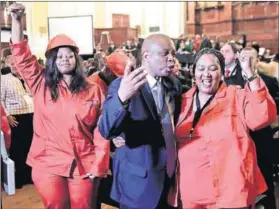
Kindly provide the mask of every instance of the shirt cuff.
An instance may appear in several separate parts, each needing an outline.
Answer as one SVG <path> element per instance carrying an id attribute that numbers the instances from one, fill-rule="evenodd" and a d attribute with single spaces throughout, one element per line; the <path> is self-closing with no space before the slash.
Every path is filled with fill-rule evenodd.
<path id="1" fill-rule="evenodd" d="M 127 102 L 122 102 L 120 98 L 119 99 L 119 95 L 118 94 L 118 98 L 123 107 L 123 108 L 127 110 L 129 106 L 130 102 L 130 100 L 125 101 Z"/>

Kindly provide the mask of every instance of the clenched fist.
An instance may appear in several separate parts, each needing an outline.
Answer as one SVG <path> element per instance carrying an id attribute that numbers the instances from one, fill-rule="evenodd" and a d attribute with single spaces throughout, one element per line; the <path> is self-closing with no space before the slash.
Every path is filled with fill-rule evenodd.
<path id="1" fill-rule="evenodd" d="M 25 10 L 25 6 L 24 6 L 21 4 L 16 3 L 11 5 L 10 5 L 7 10 L 8 10 L 8 11 L 11 15 L 12 19 L 21 20 L 21 19 L 24 14 Z"/>

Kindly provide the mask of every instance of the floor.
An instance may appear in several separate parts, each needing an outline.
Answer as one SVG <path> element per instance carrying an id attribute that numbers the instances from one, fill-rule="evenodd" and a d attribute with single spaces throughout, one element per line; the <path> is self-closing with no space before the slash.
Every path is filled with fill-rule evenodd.
<path id="1" fill-rule="evenodd" d="M 15 195 L 8 196 L 3 190 L 2 193 L 2 197 L 3 209 L 44 209 L 43 205 L 40 198 L 37 193 L 33 185 L 26 185 L 21 189 L 17 189 Z M 117 209 L 117 208 L 102 204 L 102 209 Z"/>
<path id="2" fill-rule="evenodd" d="M 44 209 L 43 205 L 40 198 L 36 192 L 34 186 L 32 185 L 27 185 L 20 189 L 17 190 L 15 195 L 9 196 L 5 194 L 6 193 L 2 191 L 2 195 L 3 209 Z M 276 186 L 277 208 L 279 209 L 279 185 Z M 108 205 L 102 204 L 102 209 L 118 209 L 116 208 Z"/>

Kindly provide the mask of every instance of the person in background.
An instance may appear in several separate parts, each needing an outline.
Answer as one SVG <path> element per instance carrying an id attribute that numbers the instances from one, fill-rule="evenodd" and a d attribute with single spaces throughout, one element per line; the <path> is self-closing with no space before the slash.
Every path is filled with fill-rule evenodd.
<path id="1" fill-rule="evenodd" d="M 181 34 L 178 38 L 175 44 L 175 48 L 177 52 L 180 47 L 180 43 L 185 41 L 184 38 L 185 40 L 185 35 L 183 34 Z"/>
<path id="2" fill-rule="evenodd" d="M 26 163 L 27 155 L 29 151 L 31 145 L 33 133 L 33 114 L 34 110 L 33 103 L 33 99 L 30 92 L 28 87 L 21 77 L 17 72 L 17 68 L 15 65 L 14 57 L 10 55 L 5 58 L 5 68 L 1 69 L 3 73 L 1 77 L 1 102 L 6 110 L 7 116 L 8 121 L 11 127 L 12 137 L 10 152 L 10 158 L 14 161 L 16 173 L 15 174 L 15 184 L 17 189 L 21 189 L 24 185 L 32 183 L 31 176 L 31 169 Z"/>
<path id="3" fill-rule="evenodd" d="M 273 77 L 275 77 L 277 80 L 279 84 L 279 53 L 276 53 L 271 62 L 267 63 L 263 62 L 259 62 L 258 65 L 259 72 L 263 73 L 263 74 Z"/>
<path id="4" fill-rule="evenodd" d="M 194 53 L 197 53 L 199 51 L 201 44 L 201 39 L 200 35 L 195 35 L 194 42 Z"/>
<path id="5" fill-rule="evenodd" d="M 97 52 L 94 56 L 94 58 L 92 58 L 88 59 L 88 68 L 89 68 L 87 73 L 86 76 L 86 77 L 90 77 L 92 75 L 96 72 L 102 71 L 104 69 L 105 65 L 106 55 L 105 53 L 100 51 L 101 52 Z"/>
<path id="6" fill-rule="evenodd" d="M 260 46 L 257 41 L 253 41 L 252 44 L 252 48 L 254 48 L 257 52 L 258 55 L 260 47 Z"/>
<path id="7" fill-rule="evenodd" d="M 95 65 L 95 63 L 94 58 L 89 58 L 87 61 L 87 65 L 88 69 L 86 75 L 84 76 L 89 77 L 96 72 L 98 72 L 98 69 Z"/>
<path id="8" fill-rule="evenodd" d="M 189 37 L 185 43 L 185 49 L 188 53 L 192 53 L 193 51 L 193 43 L 191 37 L 190 39 Z"/>
<path id="9" fill-rule="evenodd" d="M 23 37 L 23 28 L 21 19 L 25 9 L 23 5 L 19 4 L 13 4 L 7 9 L 11 13 L 12 21 L 12 36 L 10 45 L 17 70 L 29 87 L 33 95 L 34 99 L 35 112 L 34 117 L 34 134 L 33 141 L 28 156 L 27 162 L 32 168 L 32 178 L 36 189 L 43 201 L 44 207 L 48 209 L 82 209 L 95 208 L 95 205 L 99 183 L 101 177 L 106 177 L 109 166 L 109 142 L 102 137 L 98 130 L 97 123 L 101 114 L 103 103 L 105 97 L 98 85 L 90 82 L 83 76 L 81 59 L 78 55 L 79 50 L 74 41 L 65 35 L 58 35 L 52 38 L 49 42 L 45 53 L 46 59 L 46 64 L 45 68 L 38 64 L 36 57 L 32 55 L 27 42 Z"/>
<path id="10" fill-rule="evenodd" d="M 183 93 L 187 92 L 191 87 L 192 85 L 191 80 L 191 76 L 188 68 L 186 67 L 182 67 L 178 60 L 176 58 L 175 62 L 175 66 L 173 70 L 173 75 L 175 75 L 177 77 L 181 84 L 182 92 Z"/>
<path id="11" fill-rule="evenodd" d="M 185 44 L 182 40 L 182 42 L 180 42 L 179 49 L 178 48 L 177 53 L 183 54 L 184 52 L 185 54 L 186 48 L 185 49 Z"/>
<path id="12" fill-rule="evenodd" d="M 263 193 L 266 189 L 266 185 L 262 175 L 257 165 L 256 152 L 255 146 L 250 137 L 249 129 L 256 130 L 266 126 L 276 120 L 276 106 L 264 83 L 258 76 L 254 75 L 255 63 L 250 54 L 241 53 L 240 58 L 240 63 L 244 73 L 249 79 L 244 89 L 234 86 L 227 86 L 221 79 L 224 73 L 225 63 L 224 58 L 220 52 L 213 49 L 206 48 L 198 52 L 195 58 L 193 70 L 196 81 L 196 85 L 182 96 L 182 101 L 181 112 L 176 127 L 176 136 L 178 148 L 178 156 L 179 164 L 176 184 L 169 196 L 169 201 L 175 206 L 185 209 L 199 209 L 203 208 L 212 209 L 222 209 L 226 208 L 243 209 L 247 209 L 254 204 L 257 195 Z"/>
<path id="13" fill-rule="evenodd" d="M 214 49 L 220 51 L 218 50 L 222 50 L 221 49 L 220 41 L 218 36 L 216 36 L 215 45 L 214 44 Z"/>
<path id="14" fill-rule="evenodd" d="M 107 50 L 107 54 L 109 55 L 113 53 L 116 49 L 117 47 L 113 44 L 115 43 L 111 41 L 109 48 Z"/>
<path id="15" fill-rule="evenodd" d="M 238 56 L 239 52 L 237 48 L 235 43 L 227 43 L 221 48 L 221 52 L 225 59 L 225 69 L 223 79 L 226 83 L 228 85 L 232 84 L 237 85 L 243 86 L 244 79 L 242 73 L 241 67 L 239 62 L 238 60 Z"/>
<path id="16" fill-rule="evenodd" d="M 204 48 L 212 48 L 212 44 L 208 37 L 207 37 L 205 33 L 203 33 L 202 36 L 202 40 L 199 50 L 203 49 Z"/>
<path id="17" fill-rule="evenodd" d="M 88 61 L 87 60 L 83 60 L 82 65 L 83 71 L 85 76 L 87 77 L 88 71 L 89 70 L 88 67 Z"/>
<path id="18" fill-rule="evenodd" d="M 100 88 L 105 96 L 107 95 L 108 87 L 112 81 L 119 77 L 123 76 L 125 67 L 127 62 L 130 58 L 123 52 L 113 52 L 112 54 L 106 57 L 105 66 L 102 70 L 95 73 L 89 77 L 89 80 L 96 83 L 100 86 Z"/>

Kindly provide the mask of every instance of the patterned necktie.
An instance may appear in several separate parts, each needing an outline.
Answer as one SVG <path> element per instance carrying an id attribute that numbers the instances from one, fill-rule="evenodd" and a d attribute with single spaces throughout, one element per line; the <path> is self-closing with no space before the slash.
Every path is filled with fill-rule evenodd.
<path id="1" fill-rule="evenodd" d="M 176 153 L 176 143 L 174 133 L 174 127 L 171 116 L 169 106 L 165 101 L 164 92 L 165 89 L 160 81 L 158 81 L 152 89 L 152 93 L 157 107 L 158 114 L 160 118 L 160 122 L 162 127 L 162 133 L 165 141 L 166 149 L 166 166 L 167 176 L 172 177 L 175 171 L 176 165 L 177 154 Z"/>
<path id="2" fill-rule="evenodd" d="M 230 76 L 230 71 L 231 70 L 227 69 L 225 71 L 225 78 L 231 77 Z"/>
<path id="3" fill-rule="evenodd" d="M 172 119 L 171 112 L 170 114 L 169 104 L 165 103 L 165 105 L 164 105 L 160 115 L 162 130 L 163 136 L 165 141 L 166 149 L 166 169 L 167 175 L 171 178 L 173 175 L 175 171 L 176 165 L 177 156 L 176 149 L 176 144 L 174 132 L 174 125 Z"/>
<path id="4" fill-rule="evenodd" d="M 159 112 L 161 112 L 162 109 L 164 104 L 164 98 L 162 89 L 162 85 L 160 81 L 157 81 L 153 89 L 152 90 L 154 98 L 158 111 Z"/>
<path id="5" fill-rule="evenodd" d="M 225 71 L 225 78 L 231 77 L 230 76 L 231 71 L 227 68 Z"/>

